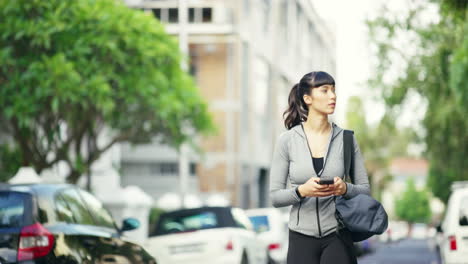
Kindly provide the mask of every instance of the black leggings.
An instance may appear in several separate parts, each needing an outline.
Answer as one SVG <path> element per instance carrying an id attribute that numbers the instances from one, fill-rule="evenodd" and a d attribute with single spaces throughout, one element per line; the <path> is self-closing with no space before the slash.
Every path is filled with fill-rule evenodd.
<path id="1" fill-rule="evenodd" d="M 358 263 L 354 254 L 354 250 L 347 245 L 352 245 L 349 236 L 345 234 L 338 236 L 335 232 L 322 238 L 317 238 L 299 233 L 291 230 L 289 230 L 289 244 L 287 258 L 287 264 L 353 264 Z M 343 241 L 346 240 L 347 244 Z"/>

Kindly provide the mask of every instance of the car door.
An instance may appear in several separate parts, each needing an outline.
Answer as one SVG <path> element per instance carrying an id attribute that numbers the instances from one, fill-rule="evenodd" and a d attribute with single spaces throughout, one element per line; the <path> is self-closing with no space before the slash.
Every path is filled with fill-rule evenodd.
<path id="1" fill-rule="evenodd" d="M 251 223 L 249 219 L 243 210 L 239 208 L 232 208 L 231 212 L 234 219 L 238 226 L 243 229 L 239 232 L 240 237 L 244 242 L 246 246 L 247 252 L 249 255 L 249 259 L 250 263 L 266 263 L 267 259 L 267 248 L 265 244 L 258 238 Z"/>
<path id="2" fill-rule="evenodd" d="M 94 219 L 95 223 L 97 229 L 106 234 L 105 236 L 100 238 L 98 249 L 100 256 L 100 263 L 119 263 L 123 264 L 127 263 L 131 264 L 150 263 L 154 263 L 152 258 L 143 248 L 143 247 L 135 243 L 130 242 L 124 239 L 119 231 L 111 214 L 107 211 L 99 200 L 89 193 L 80 189 L 78 191 L 83 200 Z"/>
<path id="3" fill-rule="evenodd" d="M 104 234 L 95 228 L 95 223 L 93 217 L 84 204 L 81 198 L 75 188 L 67 188 L 58 192 L 54 197 L 55 208 L 57 223 L 48 227 L 56 236 L 57 245 L 54 250 L 55 257 L 59 260 L 65 260 L 71 263 L 94 263 L 98 261 L 100 254 L 98 248 L 99 243 Z M 72 255 L 75 260 L 71 261 Z"/>
<path id="4" fill-rule="evenodd" d="M 458 210 L 455 212 L 458 214 L 456 220 L 457 220 L 455 226 L 457 226 L 456 239 L 457 237 L 459 255 L 468 256 L 468 192 L 467 192 L 463 194 L 462 193 L 460 200 L 460 204 Z"/>

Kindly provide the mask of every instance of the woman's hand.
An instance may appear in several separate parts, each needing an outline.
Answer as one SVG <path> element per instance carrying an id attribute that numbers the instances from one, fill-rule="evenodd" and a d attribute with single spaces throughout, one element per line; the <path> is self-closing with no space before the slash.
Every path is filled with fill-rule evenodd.
<path id="1" fill-rule="evenodd" d="M 345 182 L 339 177 L 334 177 L 334 184 L 326 185 L 322 185 L 318 184 L 321 178 L 313 177 L 308 180 L 307 182 L 299 186 L 298 190 L 302 197 L 323 197 L 332 195 L 339 196 L 345 194 L 347 190 L 347 186 Z"/>
<path id="2" fill-rule="evenodd" d="M 336 196 L 340 196 L 346 193 L 347 189 L 347 186 L 345 182 L 339 177 L 335 177 L 334 180 L 334 185 L 333 183 L 334 189 L 334 193 L 332 193 Z"/>
<path id="3" fill-rule="evenodd" d="M 323 197 L 333 195 L 335 192 L 336 180 L 337 176 L 335 179 L 335 183 L 334 184 L 326 185 L 321 185 L 317 183 L 320 181 L 320 178 L 315 177 L 311 177 L 307 182 L 303 184 L 298 187 L 298 190 L 302 197 Z"/>

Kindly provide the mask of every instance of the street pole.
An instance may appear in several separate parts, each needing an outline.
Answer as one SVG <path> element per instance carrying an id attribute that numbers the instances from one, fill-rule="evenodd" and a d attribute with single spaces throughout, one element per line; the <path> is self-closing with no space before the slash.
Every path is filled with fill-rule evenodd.
<path id="1" fill-rule="evenodd" d="M 179 46 L 180 50 L 184 57 L 181 62 L 181 68 L 186 72 L 188 68 L 186 58 L 188 58 L 188 45 L 187 22 L 188 9 L 187 6 L 187 0 L 178 0 L 179 34 Z M 179 150 L 179 188 L 181 200 L 181 207 L 184 208 L 185 206 L 185 198 L 188 190 L 189 170 L 188 150 L 188 146 L 186 143 L 182 143 Z M 189 132 L 181 125 L 180 129 L 185 133 Z"/>

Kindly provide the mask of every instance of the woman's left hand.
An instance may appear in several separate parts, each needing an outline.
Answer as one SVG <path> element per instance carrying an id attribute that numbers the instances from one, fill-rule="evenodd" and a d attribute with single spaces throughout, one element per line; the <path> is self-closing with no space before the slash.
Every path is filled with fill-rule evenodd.
<path id="1" fill-rule="evenodd" d="M 347 189 L 347 186 L 345 182 L 339 177 L 335 177 L 334 180 L 334 185 L 333 183 L 334 189 L 334 195 L 336 196 L 340 196 L 346 193 Z"/>

